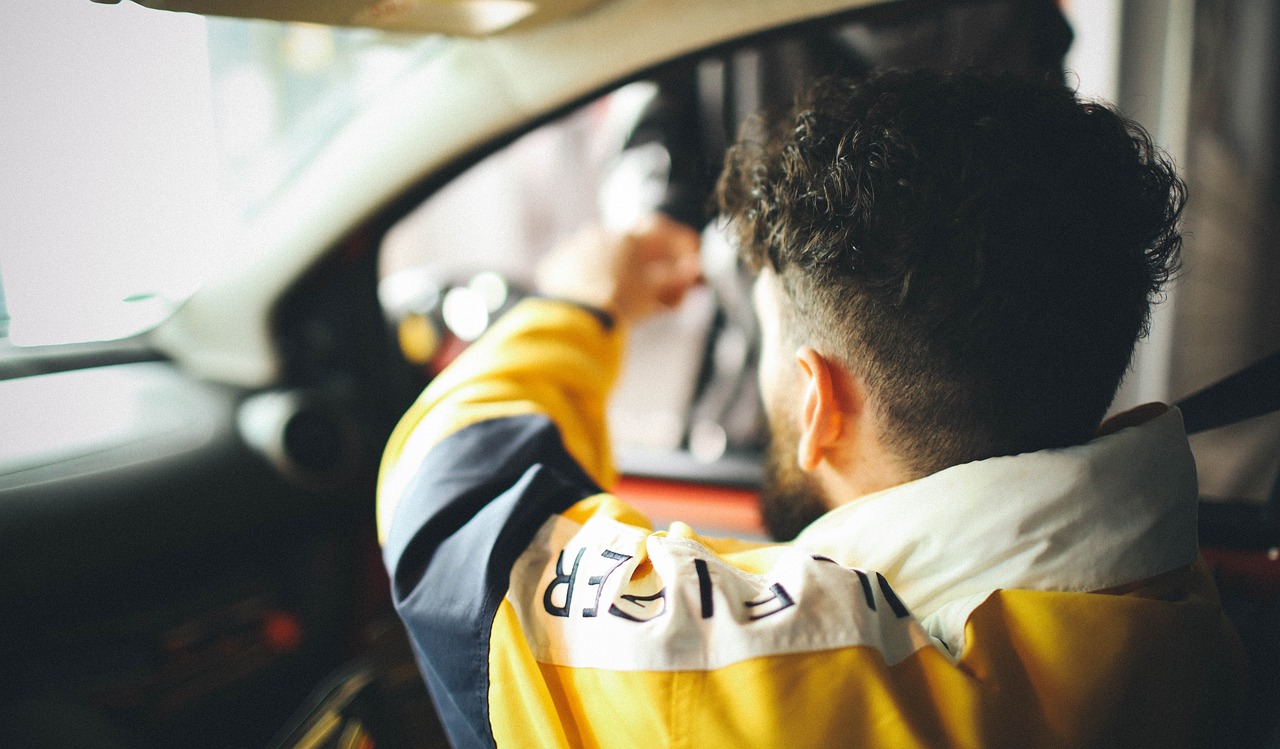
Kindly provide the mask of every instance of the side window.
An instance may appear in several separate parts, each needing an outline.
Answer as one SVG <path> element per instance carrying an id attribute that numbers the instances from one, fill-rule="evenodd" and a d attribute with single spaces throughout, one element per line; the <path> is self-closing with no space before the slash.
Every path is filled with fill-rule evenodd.
<path id="1" fill-rule="evenodd" d="M 530 291 L 537 261 L 559 242 L 593 222 L 621 230 L 660 206 L 671 190 L 673 158 L 667 143 L 638 127 L 665 116 L 657 82 L 645 81 L 621 87 L 527 134 L 473 166 L 418 206 L 387 233 L 381 251 L 380 298 L 408 360 L 432 375 L 507 308 Z M 703 233 L 708 283 L 692 292 L 677 311 L 655 317 L 632 331 L 628 361 L 610 409 L 611 428 L 623 462 L 657 460 L 676 452 L 687 452 L 702 463 L 715 462 L 731 452 L 758 448 L 763 432 L 754 384 L 754 324 L 749 305 L 748 279 L 704 208 L 709 187 L 698 186 L 697 207 L 686 220 Z M 693 172 L 708 172 L 699 163 Z"/>

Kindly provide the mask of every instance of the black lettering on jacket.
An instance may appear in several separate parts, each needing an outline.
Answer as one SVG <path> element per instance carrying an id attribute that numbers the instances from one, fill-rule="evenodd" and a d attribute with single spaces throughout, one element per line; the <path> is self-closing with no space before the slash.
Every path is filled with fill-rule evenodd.
<path id="1" fill-rule="evenodd" d="M 778 613 L 796 604 L 781 584 L 774 584 L 770 586 L 771 596 L 761 600 L 744 602 L 748 609 L 753 609 L 777 601 L 777 607 L 772 609 L 764 610 L 760 613 L 754 613 L 749 616 L 750 621 L 756 621 Z"/>
<path id="2" fill-rule="evenodd" d="M 574 560 L 571 571 L 566 575 L 563 569 L 564 553 L 563 549 L 559 554 L 556 564 L 556 575 L 544 592 L 543 600 L 544 608 L 550 615 L 560 617 L 568 617 L 571 605 L 573 589 L 580 563 L 585 552 L 585 548 L 579 550 Z M 556 589 L 561 585 L 565 586 L 564 595 L 564 604 L 560 606 L 554 604 L 553 599 Z"/>
<path id="3" fill-rule="evenodd" d="M 910 612 L 898 597 L 884 577 L 880 573 L 876 573 L 878 584 L 883 595 L 897 618 L 907 618 Z"/>
<path id="4" fill-rule="evenodd" d="M 636 607 L 637 613 L 648 612 L 648 605 L 656 602 L 662 604 L 661 608 L 655 613 L 646 617 L 630 614 L 620 608 L 615 604 L 611 604 L 608 611 L 612 615 L 633 622 L 643 622 L 650 621 L 659 617 L 666 613 L 665 602 L 666 590 L 665 588 L 654 594 L 643 596 L 624 594 L 620 598 Z"/>
<path id="5" fill-rule="evenodd" d="M 710 619 L 714 614 L 714 604 L 709 569 L 705 559 L 695 559 L 694 564 L 699 584 L 701 619 Z"/>
<path id="6" fill-rule="evenodd" d="M 596 617 L 598 610 L 604 582 L 632 556 L 606 549 L 601 552 L 601 556 L 617 561 L 604 575 L 592 576 L 588 578 L 588 585 L 596 587 L 595 601 L 593 606 L 583 609 L 582 617 Z M 580 550 L 579 558 L 582 552 Z"/>

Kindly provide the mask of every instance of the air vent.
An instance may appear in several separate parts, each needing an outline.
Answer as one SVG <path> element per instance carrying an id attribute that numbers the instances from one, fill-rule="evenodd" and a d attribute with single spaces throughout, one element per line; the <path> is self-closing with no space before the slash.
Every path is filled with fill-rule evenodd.
<path id="1" fill-rule="evenodd" d="M 290 482 L 307 489 L 322 490 L 338 488 L 351 477 L 359 453 L 357 431 L 349 412 L 332 398 L 314 391 L 287 390 L 260 393 L 247 398 L 241 405 L 237 415 L 238 429 L 245 443 L 262 455 Z"/>

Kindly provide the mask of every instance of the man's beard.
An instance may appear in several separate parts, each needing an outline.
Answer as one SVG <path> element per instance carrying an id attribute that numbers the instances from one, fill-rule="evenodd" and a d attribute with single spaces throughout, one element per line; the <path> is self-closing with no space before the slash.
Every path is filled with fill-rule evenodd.
<path id="1" fill-rule="evenodd" d="M 769 418 L 771 435 L 764 466 L 764 482 L 759 496 L 764 524 L 772 538 L 778 541 L 791 541 L 805 528 L 829 510 L 820 488 L 810 473 L 802 470 L 797 463 L 798 432 L 793 418 L 774 418 Z"/>

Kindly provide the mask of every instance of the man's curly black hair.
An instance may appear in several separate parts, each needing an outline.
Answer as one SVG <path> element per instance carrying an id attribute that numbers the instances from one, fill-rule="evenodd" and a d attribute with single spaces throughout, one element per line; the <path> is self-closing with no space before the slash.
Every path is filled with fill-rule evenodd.
<path id="1" fill-rule="evenodd" d="M 790 122 L 780 123 L 769 138 L 744 137 L 728 153 L 717 196 L 747 262 L 775 270 L 792 305 L 782 325 L 794 343 L 810 343 L 862 376 L 880 405 L 888 442 L 920 475 L 969 460 L 1081 443 L 1092 437 L 1127 369 L 1136 339 L 1146 332 L 1152 298 L 1178 267 L 1181 237 L 1177 227 L 1186 188 L 1144 129 L 1101 104 L 1080 101 L 1060 80 L 965 73 L 883 71 L 861 81 L 820 80 L 803 95 Z"/>

